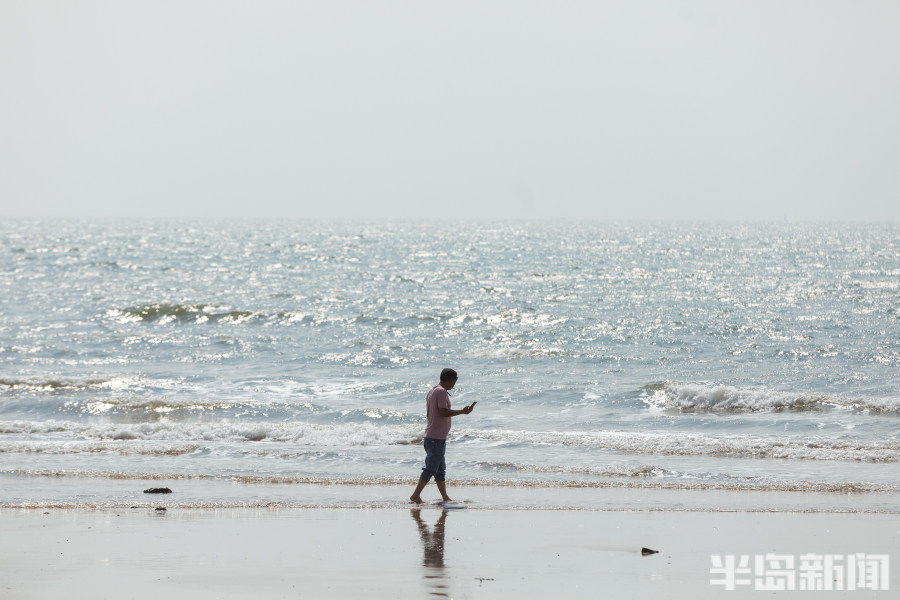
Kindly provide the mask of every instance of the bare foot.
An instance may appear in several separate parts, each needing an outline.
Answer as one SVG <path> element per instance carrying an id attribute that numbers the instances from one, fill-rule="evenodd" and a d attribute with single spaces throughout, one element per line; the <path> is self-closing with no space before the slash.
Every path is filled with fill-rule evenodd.
<path id="1" fill-rule="evenodd" d="M 452 499 L 448 497 L 444 497 L 442 501 L 445 503 L 453 502 L 452 501 Z"/>
<path id="2" fill-rule="evenodd" d="M 423 500 L 418 496 L 411 496 L 409 501 L 418 504 L 422 504 Z"/>

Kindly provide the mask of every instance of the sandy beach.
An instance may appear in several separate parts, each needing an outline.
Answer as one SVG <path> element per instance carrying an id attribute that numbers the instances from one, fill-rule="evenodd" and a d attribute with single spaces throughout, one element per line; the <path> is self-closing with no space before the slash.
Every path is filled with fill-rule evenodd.
<path id="1" fill-rule="evenodd" d="M 900 545 L 900 521 L 895 492 L 841 493 L 693 489 L 582 487 L 450 484 L 450 492 L 463 509 L 443 510 L 433 486 L 425 489 L 426 504 L 416 508 L 404 500 L 413 484 L 277 482 L 263 478 L 152 478 L 0 473 L 5 498 L 0 503 L 0 597 L 7 599 L 103 598 L 472 598 L 594 598 L 607 595 L 625 598 L 710 598 L 720 596 L 724 586 L 710 584 L 711 554 L 755 557 L 771 553 L 798 558 L 802 555 L 892 555 Z M 769 597 L 777 592 L 757 590 L 748 583 L 728 593 L 737 597 Z M 851 598 L 890 597 L 890 591 L 853 590 Z M 899 584 L 896 569 L 884 579 L 894 591 Z M 146 494 L 145 488 L 169 487 L 172 494 Z M 659 551 L 642 556 L 642 548 Z"/>
<path id="2" fill-rule="evenodd" d="M 94 598 L 528 598 L 552 597 L 693 598 L 719 597 L 723 588 L 710 585 L 710 554 L 891 553 L 900 542 L 900 514 L 555 510 L 442 510 L 431 505 L 422 509 L 167 509 L 4 509 L 0 515 L 2 596 L 7 599 Z M 734 597 L 770 597 L 771 593 L 748 588 L 730 592 Z M 850 598 L 890 597 L 890 592 L 854 591 Z M 641 547 L 657 549 L 660 553 L 642 557 Z M 890 577 L 891 589 L 900 585 L 895 570 Z"/>

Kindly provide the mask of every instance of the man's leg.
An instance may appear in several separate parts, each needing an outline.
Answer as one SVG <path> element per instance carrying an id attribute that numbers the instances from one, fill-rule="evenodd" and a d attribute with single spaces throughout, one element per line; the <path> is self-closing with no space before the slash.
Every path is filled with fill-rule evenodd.
<path id="1" fill-rule="evenodd" d="M 444 481 L 437 481 L 436 479 L 436 484 L 442 496 L 444 502 L 449 502 L 452 500 L 447 493 L 445 483 Z"/>
<path id="2" fill-rule="evenodd" d="M 445 483 L 445 474 L 446 468 L 444 452 L 446 445 L 445 441 L 441 446 L 440 451 L 440 462 L 435 474 L 435 482 L 442 496 L 443 502 L 448 502 L 452 500 L 447 493 Z"/>
<path id="3" fill-rule="evenodd" d="M 433 442 L 428 438 L 423 439 L 423 445 L 426 451 L 425 467 L 423 469 L 416 487 L 410 498 L 410 501 L 420 505 L 423 502 L 420 495 L 422 491 L 432 476 L 436 471 L 439 464 L 438 458 L 435 455 Z"/>
<path id="4" fill-rule="evenodd" d="M 421 493 L 426 485 L 427 485 L 428 481 L 423 475 L 418 481 L 414 492 L 410 498 L 410 501 L 419 504 L 424 503 L 420 496 Z"/>

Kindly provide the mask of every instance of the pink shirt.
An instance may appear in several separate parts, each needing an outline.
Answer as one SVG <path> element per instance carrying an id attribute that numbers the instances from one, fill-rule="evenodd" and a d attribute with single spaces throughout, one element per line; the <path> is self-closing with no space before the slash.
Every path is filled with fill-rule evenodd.
<path id="1" fill-rule="evenodd" d="M 424 436 L 429 438 L 442 439 L 446 439 L 448 433 L 451 427 L 451 417 L 441 417 L 438 411 L 438 407 L 448 409 L 451 407 L 449 395 L 444 388 L 439 385 L 431 389 L 426 397 L 427 417 L 427 425 Z"/>

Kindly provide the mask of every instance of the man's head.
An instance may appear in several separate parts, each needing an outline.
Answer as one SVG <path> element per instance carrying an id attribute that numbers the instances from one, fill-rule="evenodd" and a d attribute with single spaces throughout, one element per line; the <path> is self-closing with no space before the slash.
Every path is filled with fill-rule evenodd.
<path id="1" fill-rule="evenodd" d="M 458 377 L 457 373 L 454 369 L 448 368 L 444 368 L 440 374 L 440 382 L 441 386 L 448 390 L 452 389 L 456 382 Z"/>

